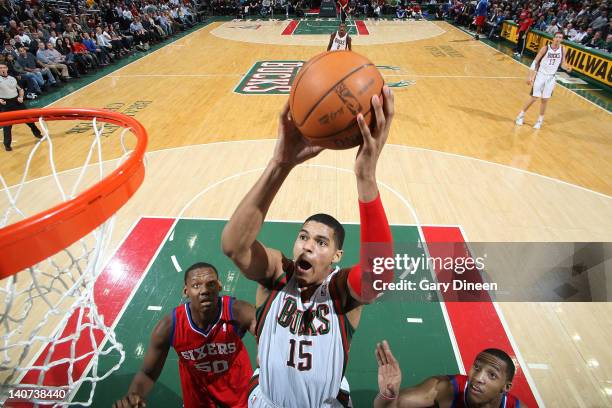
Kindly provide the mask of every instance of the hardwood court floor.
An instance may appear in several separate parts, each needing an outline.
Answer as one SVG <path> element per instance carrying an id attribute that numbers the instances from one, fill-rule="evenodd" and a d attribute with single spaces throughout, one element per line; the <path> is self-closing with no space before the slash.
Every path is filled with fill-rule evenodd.
<path id="1" fill-rule="evenodd" d="M 387 81 L 414 80 L 411 86 L 395 89 L 397 113 L 379 170 L 379 179 L 402 195 L 415 209 L 421 223 L 461 225 L 470 241 L 612 241 L 612 131 L 610 114 L 564 88 L 557 87 L 541 131 L 530 128 L 538 112 L 532 108 L 523 127 L 517 129 L 512 121 L 528 95 L 527 68 L 485 45 L 469 40 L 467 35 L 443 22 L 423 22 L 423 30 L 431 33 L 418 40 L 389 44 L 371 44 L 361 36 L 353 48 L 379 65 L 397 66 L 399 70 L 383 72 Z M 210 33 L 227 23 L 216 22 L 58 101 L 54 106 L 109 107 L 134 114 L 149 130 L 151 155 L 145 185 L 119 214 L 113 243 L 117 243 L 140 215 L 177 216 L 185 205 L 205 187 L 245 171 L 254 171 L 243 177 L 232 178 L 190 209 L 189 216 L 227 218 L 271 153 L 276 130 L 278 112 L 287 99 L 285 95 L 249 96 L 231 92 L 256 60 L 305 60 L 324 50 L 325 38 L 300 46 L 279 43 L 256 44 L 249 42 L 253 32 L 238 31 L 233 41 Z M 611 304 L 560 304 L 510 303 L 500 305 L 514 338 L 527 363 L 539 368 L 530 370 L 538 390 L 547 406 L 598 407 L 611 404 L 612 358 L 605 338 L 612 338 Z M 296 220 L 317 209 L 327 210 L 344 221 L 357 221 L 353 179 L 339 170 L 314 174 L 303 169 L 285 187 L 271 209 L 271 218 Z M 84 133 L 65 133 L 75 124 L 53 124 L 56 162 L 60 171 L 80 165 L 86 145 Z M 18 141 L 13 152 L 0 162 L 0 172 L 10 185 L 16 184 L 33 141 L 21 125 L 13 130 Z M 386 190 L 384 198 L 391 223 L 414 223 L 403 202 Z M 313 163 L 350 170 L 355 152 L 326 152 Z M 33 182 L 31 201 L 38 207 L 49 205 L 46 187 Z M 32 163 L 31 178 L 49 175 L 44 153 Z M 106 157 L 117 157 L 120 149 L 112 136 L 104 141 Z M 384 24 L 379 23 L 380 36 L 386 35 Z"/>

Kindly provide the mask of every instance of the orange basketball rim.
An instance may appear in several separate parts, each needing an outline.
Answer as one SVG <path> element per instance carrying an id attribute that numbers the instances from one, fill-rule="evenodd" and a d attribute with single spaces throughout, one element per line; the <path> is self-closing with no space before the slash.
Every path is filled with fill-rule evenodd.
<path id="1" fill-rule="evenodd" d="M 45 108 L 7 112 L 0 114 L 0 126 L 4 126 L 38 121 L 39 117 L 46 121 L 65 120 L 95 120 L 113 124 L 130 129 L 137 138 L 137 145 L 126 160 L 109 175 L 86 190 L 76 197 L 30 217 L 0 229 L 0 280 L 10 276 L 47 258 L 74 243 L 103 223 L 120 209 L 138 189 L 144 180 L 144 155 L 147 144 L 147 133 L 144 127 L 132 117 L 116 112 L 98 109 L 64 108 Z"/>

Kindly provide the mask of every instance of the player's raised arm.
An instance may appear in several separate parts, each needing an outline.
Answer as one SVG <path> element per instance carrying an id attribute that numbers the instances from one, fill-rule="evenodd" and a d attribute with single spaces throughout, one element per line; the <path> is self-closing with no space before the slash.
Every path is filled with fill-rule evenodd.
<path id="1" fill-rule="evenodd" d="M 167 315 L 156 325 L 151 335 L 150 342 L 145 354 L 143 364 L 139 371 L 136 374 L 131 384 L 125 397 L 114 404 L 112 408 L 119 408 L 146 407 L 146 398 L 152 389 L 156 381 L 161 373 L 167 357 L 170 346 L 170 341 L 172 330 L 172 319 L 170 315 Z"/>
<path id="2" fill-rule="evenodd" d="M 290 171 L 297 165 L 317 155 L 323 148 L 310 145 L 298 131 L 290 116 L 288 102 L 281 113 L 278 134 L 278 138 L 273 156 L 263 173 L 255 184 L 243 199 L 225 227 L 222 236 L 222 250 L 236 265 L 247 278 L 260 282 L 268 281 L 282 272 L 282 255 L 278 250 L 267 248 L 256 239 L 271 203 Z"/>
<path id="3" fill-rule="evenodd" d="M 378 377 L 379 393 L 374 401 L 374 408 L 422 408 L 435 406 L 442 401 L 452 401 L 453 397 L 453 392 L 452 385 L 448 377 L 433 377 L 429 378 L 417 386 L 400 390 L 401 380 L 401 370 L 399 364 L 393 355 L 387 342 L 383 341 L 382 343 L 378 343 L 375 352 L 378 365 Z"/>
<path id="4" fill-rule="evenodd" d="M 360 263 L 354 266 L 346 273 L 339 275 L 346 280 L 346 287 L 351 298 L 362 304 L 372 303 L 380 291 L 375 289 L 374 281 L 389 282 L 393 280 L 393 269 L 386 269 L 375 274 L 370 263 L 372 258 L 384 258 L 393 257 L 393 246 L 391 232 L 379 193 L 376 180 L 376 170 L 379 157 L 386 142 L 394 114 L 394 95 L 388 86 L 383 87 L 383 101 L 377 96 L 372 97 L 372 105 L 375 115 L 375 119 L 372 130 L 367 126 L 362 115 L 357 116 L 363 139 L 363 143 L 359 148 L 355 162 L 354 169 L 357 185 L 360 215 L 361 242 Z M 351 302 L 347 295 L 343 300 L 345 304 Z M 353 324 L 359 320 L 349 317 Z"/>

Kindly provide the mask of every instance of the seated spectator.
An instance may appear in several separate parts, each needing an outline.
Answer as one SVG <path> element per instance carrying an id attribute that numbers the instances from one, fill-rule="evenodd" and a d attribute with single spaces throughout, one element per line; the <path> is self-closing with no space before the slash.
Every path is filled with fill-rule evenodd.
<path id="1" fill-rule="evenodd" d="M 28 47 L 28 51 L 35 55 L 38 51 L 39 47 L 38 48 L 39 43 L 44 43 L 42 40 L 41 35 L 37 32 L 35 31 L 31 33 L 31 40 L 29 43 Z"/>
<path id="2" fill-rule="evenodd" d="M 570 38 L 574 37 L 577 33 L 577 31 L 578 30 L 574 29 L 573 24 L 569 23 L 566 26 L 563 31 L 565 38 Z"/>
<path id="3" fill-rule="evenodd" d="M 149 49 L 149 36 L 147 32 L 144 28 L 140 20 L 140 17 L 136 16 L 134 20 L 130 25 L 130 31 L 134 37 L 137 44 L 142 47 L 142 49 Z"/>
<path id="4" fill-rule="evenodd" d="M 381 6 L 376 0 L 372 0 L 372 4 L 371 5 L 373 12 L 373 17 L 377 19 L 381 18 L 382 14 L 382 10 Z"/>
<path id="5" fill-rule="evenodd" d="M 184 3 L 179 6 L 179 9 L 182 16 L 188 23 L 190 27 L 192 27 L 196 25 L 196 20 L 194 15 L 188 7 L 186 7 Z M 227 8 L 230 9 L 231 6 L 229 1 L 225 2 Z M 227 15 L 231 14 L 230 10 Z M 271 0 L 270 2 L 270 9 L 271 7 Z"/>
<path id="6" fill-rule="evenodd" d="M 48 40 L 50 36 L 50 31 L 44 26 L 42 21 L 38 21 L 36 24 L 36 31 L 38 31 L 40 35 L 41 41 L 42 39 L 45 43 L 49 41 Z"/>
<path id="7" fill-rule="evenodd" d="M 262 2 L 260 10 L 260 15 L 264 17 L 270 15 L 272 12 L 271 1 L 269 0 L 262 0 Z"/>
<path id="8" fill-rule="evenodd" d="M 602 31 L 596 31 L 592 38 L 584 45 L 588 48 L 601 49 L 605 49 L 606 44 L 602 36 Z"/>
<path id="9" fill-rule="evenodd" d="M 533 28 L 540 31 L 545 31 L 547 27 L 544 16 L 540 16 L 538 19 L 538 21 L 534 24 Z"/>
<path id="10" fill-rule="evenodd" d="M 401 3 L 399 2 L 398 1 L 396 8 L 396 15 L 398 19 L 405 19 L 406 17 L 406 12 Z"/>
<path id="11" fill-rule="evenodd" d="M 608 25 L 607 12 L 607 10 L 604 10 L 600 13 L 602 14 L 592 21 L 590 27 L 597 31 L 598 30 Z"/>
<path id="12" fill-rule="evenodd" d="M 5 55 L 7 68 L 8 66 L 9 74 L 19 80 L 25 80 L 25 87 L 23 87 L 27 92 L 28 99 L 33 99 L 42 93 L 42 88 L 44 85 L 44 81 L 41 76 L 40 78 L 33 73 L 27 72 L 15 58 L 13 54 L 10 53 Z"/>
<path id="13" fill-rule="evenodd" d="M 257 0 L 250 0 L 249 5 L 249 13 L 252 15 L 256 14 L 259 10 L 260 5 L 259 4 Z"/>
<path id="14" fill-rule="evenodd" d="M 605 47 L 605 51 L 609 53 L 612 53 L 612 33 L 611 33 L 607 35 Z"/>
<path id="15" fill-rule="evenodd" d="M 99 62 L 96 55 L 89 52 L 85 46 L 81 43 L 77 41 L 72 41 L 69 37 L 64 38 L 67 47 L 69 47 L 76 56 L 82 58 L 85 62 L 87 68 L 99 68 Z"/>
<path id="16" fill-rule="evenodd" d="M 77 33 L 74 28 L 72 23 L 68 23 L 66 26 L 66 30 L 63 32 L 62 36 L 65 38 L 70 38 L 71 41 L 75 41 L 76 37 L 77 37 Z"/>
<path id="17" fill-rule="evenodd" d="M 37 78 L 38 83 L 40 84 L 42 79 L 46 78 L 47 84 L 53 86 L 57 84 L 55 79 L 52 73 L 49 69 L 45 67 L 43 63 L 36 59 L 36 57 L 27 51 L 26 47 L 20 47 L 19 50 L 19 55 L 17 61 L 25 70 L 27 72 L 34 74 Z"/>
<path id="18" fill-rule="evenodd" d="M 305 16 L 304 7 L 304 3 L 302 0 L 298 0 L 296 3 L 295 8 L 296 17 L 299 18 L 301 18 Z"/>
<path id="19" fill-rule="evenodd" d="M 594 31 L 592 27 L 588 27 L 585 35 L 580 42 L 582 45 L 586 45 L 589 41 L 590 42 L 594 35 Z"/>
<path id="20" fill-rule="evenodd" d="M 81 42 L 87 49 L 88 52 L 95 55 L 102 66 L 109 64 L 110 60 L 109 56 L 105 50 L 101 47 L 93 40 L 88 32 L 84 32 L 82 37 Z"/>
<path id="21" fill-rule="evenodd" d="M 545 29 L 546 33 L 553 35 L 557 32 L 560 31 L 561 31 L 561 27 L 559 26 L 556 18 L 552 20 L 550 25 Z"/>
<path id="22" fill-rule="evenodd" d="M 29 46 L 29 44 L 31 41 L 31 39 L 24 30 L 23 28 L 19 28 L 18 30 L 18 34 L 16 40 L 17 41 L 23 45 L 25 46 Z"/>
<path id="23" fill-rule="evenodd" d="M 166 35 L 167 36 L 171 36 L 173 33 L 172 28 L 170 24 L 162 13 L 156 12 L 155 14 L 155 18 L 157 22 L 157 23 L 164 31 Z"/>
<path id="24" fill-rule="evenodd" d="M 46 49 L 44 42 L 38 42 L 38 50 L 36 54 L 36 58 L 43 63 L 45 68 L 49 68 L 53 73 L 59 76 L 62 80 L 67 81 L 70 77 L 69 78 L 68 67 L 63 62 L 64 58 L 56 50 L 52 49 Z"/>
<path id="25" fill-rule="evenodd" d="M 102 27 L 98 26 L 95 29 L 95 38 L 97 43 L 100 47 L 105 49 L 108 53 L 112 52 L 113 48 L 110 36 L 102 30 Z"/>
<path id="26" fill-rule="evenodd" d="M 411 17 L 417 20 L 419 20 L 423 18 L 422 11 L 420 5 L 417 3 L 413 3 L 411 10 Z"/>
<path id="27" fill-rule="evenodd" d="M 14 40 L 5 40 L 4 47 L 4 49 L 2 53 L 6 55 L 11 54 L 16 58 L 18 55 L 18 54 L 17 50 L 13 47 Z"/>
<path id="28" fill-rule="evenodd" d="M 503 25 L 503 21 L 509 19 L 509 11 L 507 11 L 503 13 L 499 12 L 489 26 L 490 30 L 488 36 L 490 38 L 498 38 L 501 33 L 502 25 Z"/>
<path id="29" fill-rule="evenodd" d="M 49 34 L 48 41 L 46 42 L 51 42 L 55 47 L 56 43 L 58 37 L 56 32 L 55 31 L 51 31 L 50 36 Z"/>
<path id="30" fill-rule="evenodd" d="M 124 54 L 131 53 L 133 38 L 132 36 L 125 35 L 120 33 L 116 31 L 114 25 L 108 25 L 104 32 L 108 34 L 111 38 L 111 42 L 115 45 L 115 49 L 121 48 Z"/>
<path id="31" fill-rule="evenodd" d="M 587 33 L 584 27 L 580 27 L 576 30 L 576 34 L 573 36 L 568 39 L 573 42 L 580 43 Z"/>
<path id="32" fill-rule="evenodd" d="M 61 37 L 59 37 L 56 42 L 55 48 L 64 58 L 64 60 L 68 66 L 72 76 L 78 77 L 82 74 L 87 74 L 87 65 L 84 59 L 80 56 L 78 56 L 72 52 L 71 47 L 67 46 L 65 40 Z"/>
<path id="33" fill-rule="evenodd" d="M 162 27 L 158 25 L 150 13 L 143 16 L 143 26 L 147 31 L 151 33 L 152 37 L 156 42 L 163 40 L 166 36 L 166 34 Z"/>

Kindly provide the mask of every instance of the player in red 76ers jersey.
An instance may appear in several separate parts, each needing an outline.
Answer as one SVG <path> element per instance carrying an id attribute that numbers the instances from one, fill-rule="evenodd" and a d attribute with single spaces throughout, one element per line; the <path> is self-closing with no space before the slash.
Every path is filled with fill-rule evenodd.
<path id="1" fill-rule="evenodd" d="M 416 386 L 400 390 L 401 378 L 401 370 L 386 341 L 377 345 L 376 354 L 379 368 L 378 373 L 379 393 L 374 402 L 374 408 L 390 407 L 399 408 L 419 408 L 423 407 L 454 408 L 526 408 L 525 404 L 509 392 L 515 372 L 515 366 L 511 358 L 504 351 L 497 349 L 486 349 L 478 354 L 467 376 L 463 375 L 433 376 Z"/>
<path id="2" fill-rule="evenodd" d="M 202 262 L 192 265 L 185 273 L 184 294 L 189 298 L 189 302 L 175 308 L 172 313 L 164 317 L 154 328 L 142 367 L 133 380 L 126 397 L 114 404 L 116 408 L 146 406 L 145 398 L 152 389 L 163 368 L 170 347 L 174 348 L 179 358 L 179 370 L 184 404 L 186 408 L 246 407 L 249 381 L 253 371 L 247 351 L 241 339 L 246 331 L 253 332 L 255 323 L 255 310 L 253 306 L 245 302 L 226 296 L 218 296 L 221 287 L 215 267 L 207 263 Z"/>

